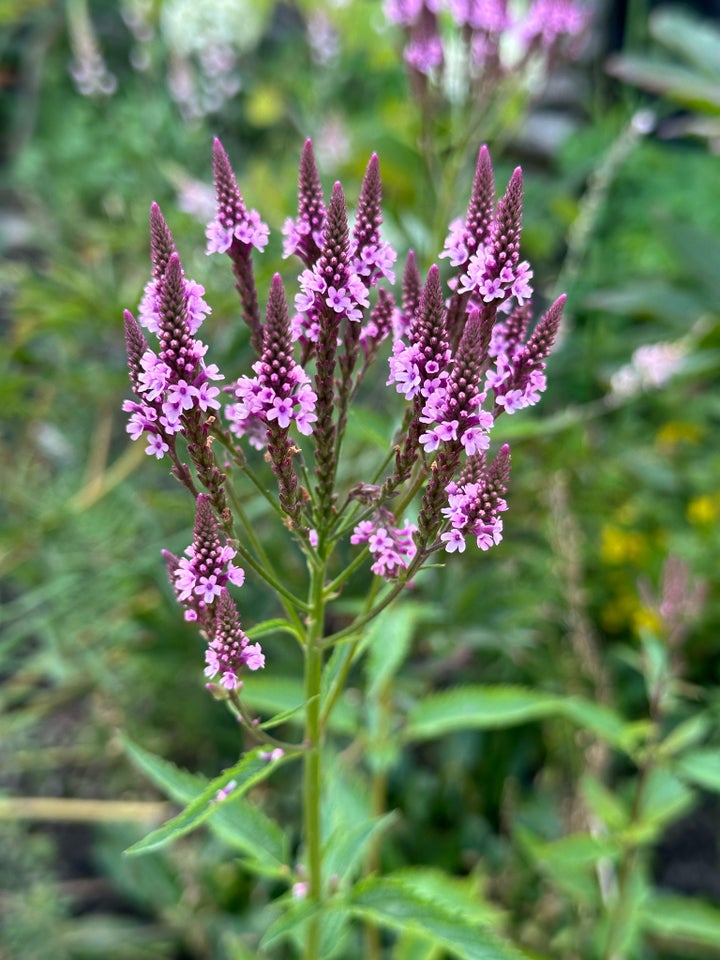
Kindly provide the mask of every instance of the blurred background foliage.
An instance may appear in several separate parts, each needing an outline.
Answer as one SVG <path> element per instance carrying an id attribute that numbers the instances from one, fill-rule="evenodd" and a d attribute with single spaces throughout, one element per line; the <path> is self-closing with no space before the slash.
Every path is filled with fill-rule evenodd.
<path id="1" fill-rule="evenodd" d="M 205 285 L 212 305 L 212 356 L 236 376 L 251 360 L 225 264 L 204 257 L 212 136 L 223 138 L 246 198 L 272 227 L 269 253 L 258 261 L 258 287 L 263 291 L 279 259 L 281 222 L 294 212 L 297 162 L 304 138 L 312 135 L 325 185 L 340 177 L 352 199 L 373 149 L 382 159 L 387 234 L 402 254 L 414 247 L 425 270 L 440 249 L 449 217 L 463 214 L 477 145 L 488 138 L 500 184 L 519 161 L 526 175 L 525 247 L 542 297 L 567 289 L 570 307 L 561 345 L 549 365 L 549 390 L 536 415 L 501 423 L 513 447 L 514 469 L 504 543 L 486 556 L 471 551 L 419 582 L 407 670 L 390 695 L 398 708 L 427 689 L 461 682 L 520 683 L 555 692 L 583 692 L 635 719 L 648 715 L 647 699 L 636 665 L 644 630 L 660 629 L 652 602 L 669 556 L 684 560 L 692 582 L 705 582 L 672 663 L 686 700 L 670 725 L 699 711 L 711 719 L 708 746 L 718 748 L 720 448 L 716 441 L 720 411 L 720 231 L 716 142 L 699 119 L 717 113 L 717 97 L 694 95 L 661 45 L 716 83 L 718 58 L 687 39 L 698 24 L 686 14 L 656 14 L 648 32 L 635 6 L 631 48 L 616 50 L 613 72 L 649 94 L 607 78 L 604 58 L 618 42 L 615 9 L 597 8 L 587 55 L 573 67 L 572 97 L 556 76 L 533 104 L 505 101 L 473 143 L 460 144 L 441 110 L 438 131 L 448 139 L 431 164 L 420 146 L 421 122 L 409 100 L 399 32 L 386 23 L 378 1 L 122 0 L 4 0 L 0 5 L 0 145 L 1 515 L 0 753 L 4 802 L 0 800 L 0 958 L 11 960 L 54 958 L 247 958 L 273 914 L 273 885 L 252 884 L 219 839 L 201 833 L 145 860 L 124 860 L 119 853 L 158 817 L 158 797 L 124 756 L 118 732 L 192 770 L 212 775 L 238 755 L 237 730 L 203 689 L 199 641 L 178 615 L 160 558 L 161 547 L 181 552 L 189 538 L 190 514 L 181 490 L 127 441 L 120 405 L 127 391 L 121 314 L 136 304 L 148 275 L 147 210 L 157 199 L 171 224 L 188 273 Z M 384 843 L 387 866 L 423 863 L 478 877 L 519 943 L 552 957 L 585 956 L 566 931 L 582 929 L 582 911 L 532 858 L 539 845 L 573 831 L 588 744 L 557 720 L 484 733 L 456 733 L 391 758 L 388 791 L 402 817 Z M 658 885 L 720 906 L 717 802 L 703 792 L 673 808 L 648 847 L 648 866 Z M 359 480 L 373 451 L 369 437 L 388 437 L 387 415 L 379 408 L 357 413 L 351 425 Z M 720 956 L 718 943 L 688 941 L 661 930 L 634 958 Z M 290 676 L 298 664 L 281 640 L 267 648 L 270 670 Z M 632 772 L 615 757 L 604 759 L 604 781 L 621 796 Z M 275 813 L 293 816 L 295 783 L 291 780 L 265 797 Z M 274 615 L 268 596 L 244 592 L 244 622 Z M 262 530 L 270 553 L 284 550 L 275 529 Z M 660 344 L 649 367 L 641 348 Z M 548 114 L 565 121 L 559 138 Z"/>

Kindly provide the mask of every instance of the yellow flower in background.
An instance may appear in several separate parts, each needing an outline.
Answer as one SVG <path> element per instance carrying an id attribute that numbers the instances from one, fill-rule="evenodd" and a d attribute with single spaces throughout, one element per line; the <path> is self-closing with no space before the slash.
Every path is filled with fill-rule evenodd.
<path id="1" fill-rule="evenodd" d="M 715 523 L 720 515 L 720 492 L 712 495 L 704 495 L 696 497 L 689 501 L 686 512 L 688 521 L 692 524 L 698 526 L 705 526 Z"/>
<path id="2" fill-rule="evenodd" d="M 640 605 L 633 611 L 632 618 L 632 622 L 635 633 L 638 634 L 643 630 L 649 631 L 657 635 L 661 635 L 663 631 L 663 622 L 658 612 L 644 605 Z"/>
<path id="3" fill-rule="evenodd" d="M 609 565 L 617 565 L 638 562 L 646 552 L 646 542 L 644 537 L 638 532 L 623 529 L 615 525 L 608 524 L 603 527 L 601 534 L 600 556 L 603 562 Z"/>
<path id="4" fill-rule="evenodd" d="M 664 450 L 668 451 L 682 443 L 697 444 L 702 440 L 704 433 L 703 429 L 696 424 L 682 421 L 668 421 L 659 429 L 656 435 L 656 445 Z"/>
<path id="5" fill-rule="evenodd" d="M 611 633 L 618 633 L 629 625 L 634 625 L 635 617 L 639 604 L 639 600 L 635 594 L 627 592 L 620 592 L 601 608 L 600 618 L 603 629 Z"/>

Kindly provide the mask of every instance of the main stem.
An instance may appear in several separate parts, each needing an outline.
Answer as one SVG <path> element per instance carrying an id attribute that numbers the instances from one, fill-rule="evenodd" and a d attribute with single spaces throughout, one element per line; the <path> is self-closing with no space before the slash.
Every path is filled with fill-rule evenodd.
<path id="1" fill-rule="evenodd" d="M 320 700 L 323 650 L 321 645 L 324 631 L 325 607 L 324 585 L 326 564 L 325 559 L 312 566 L 309 599 L 310 611 L 307 624 L 305 652 L 305 688 L 306 710 L 305 738 L 307 749 L 304 755 L 303 810 L 308 882 L 308 898 L 320 903 L 322 898 L 321 793 L 321 765 L 322 743 L 321 705 Z M 319 954 L 320 918 L 316 915 L 312 917 L 307 923 L 304 960 L 316 960 Z M 324 556 L 324 545 L 320 544 L 320 555 Z"/>

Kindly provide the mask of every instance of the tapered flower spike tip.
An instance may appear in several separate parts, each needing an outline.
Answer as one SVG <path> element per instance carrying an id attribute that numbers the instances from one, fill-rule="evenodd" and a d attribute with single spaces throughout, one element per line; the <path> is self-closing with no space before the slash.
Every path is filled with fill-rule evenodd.
<path id="1" fill-rule="evenodd" d="M 220 219 L 232 223 L 237 223 L 247 216 L 247 210 L 228 156 L 220 140 L 215 137 L 213 145 L 213 169 L 218 205 L 218 215 Z"/>
<path id="2" fill-rule="evenodd" d="M 484 144 L 479 150 L 469 205 L 466 220 L 466 230 L 468 234 L 469 244 L 472 253 L 482 245 L 487 238 L 495 210 L 495 192 L 494 175 L 489 150 Z"/>
<path id="3" fill-rule="evenodd" d="M 567 298 L 566 294 L 562 294 L 554 302 L 538 322 L 526 346 L 526 351 L 529 357 L 536 362 L 543 360 L 549 353 L 555 341 L 561 320 L 564 306 Z"/>
<path id="4" fill-rule="evenodd" d="M 164 330 L 165 322 L 170 320 L 174 321 L 185 316 L 185 291 L 183 271 L 180 258 L 178 252 L 173 252 L 168 260 L 159 297 L 159 308 L 161 316 L 161 326 Z"/>
<path id="5" fill-rule="evenodd" d="M 381 204 L 382 200 L 382 188 L 377 154 L 373 153 L 368 163 L 362 184 L 358 202 L 356 221 L 354 229 L 354 235 L 359 248 L 372 243 L 377 243 L 379 239 L 379 228 L 382 222 Z"/>
<path id="6" fill-rule="evenodd" d="M 153 271 L 153 276 L 156 280 L 164 275 L 168 262 L 172 254 L 176 252 L 176 246 L 170 230 L 158 204 L 154 201 L 151 206 L 150 213 L 151 256 Z"/>
<path id="7" fill-rule="evenodd" d="M 523 185 L 522 168 L 516 167 L 512 175 L 506 191 L 498 206 L 497 219 L 497 226 L 494 232 L 493 255 L 499 271 L 507 264 L 513 268 L 519 260 L 520 240 L 522 225 L 522 193 Z"/>
<path id="8" fill-rule="evenodd" d="M 496 456 L 490 465 L 487 472 L 487 485 L 488 493 L 494 494 L 496 498 L 504 496 L 507 491 L 510 476 L 511 464 L 511 454 L 509 444 L 504 444 L 499 450 Z"/>
<path id="9" fill-rule="evenodd" d="M 423 345 L 428 342 L 444 338 L 445 334 L 444 299 L 442 291 L 439 268 L 434 263 L 428 272 L 426 282 L 421 295 L 418 307 L 411 321 L 411 342 Z"/>
<path id="10" fill-rule="evenodd" d="M 419 303 L 422 291 L 422 282 L 417 263 L 415 252 L 411 249 L 408 253 L 404 270 L 402 284 L 402 309 L 405 316 L 409 322 L 416 311 Z"/>
<path id="11" fill-rule="evenodd" d="M 276 356 L 281 353 L 284 366 L 289 368 L 292 362 L 291 356 L 292 352 L 287 302 L 283 282 L 280 274 L 276 273 L 272 278 L 266 311 L 266 322 L 263 328 L 263 351 L 261 357 L 263 362 L 270 362 L 272 358 L 269 354 Z"/>
<path id="12" fill-rule="evenodd" d="M 309 137 L 305 142 L 302 153 L 299 169 L 299 199 L 302 213 L 306 211 L 303 205 L 307 204 L 308 208 L 315 208 L 319 200 L 319 207 L 324 208 L 323 193 L 313 147 L 312 141 Z"/>
<path id="13" fill-rule="evenodd" d="M 125 310 L 123 314 L 128 365 L 130 378 L 133 389 L 137 390 L 141 368 L 140 362 L 148 347 L 148 343 L 138 322 L 130 311 Z"/>
<path id="14" fill-rule="evenodd" d="M 349 234 L 347 210 L 342 186 L 339 181 L 334 184 L 330 201 L 325 225 L 323 249 L 319 268 L 328 283 L 332 283 L 339 268 L 346 267 L 349 244 Z"/>

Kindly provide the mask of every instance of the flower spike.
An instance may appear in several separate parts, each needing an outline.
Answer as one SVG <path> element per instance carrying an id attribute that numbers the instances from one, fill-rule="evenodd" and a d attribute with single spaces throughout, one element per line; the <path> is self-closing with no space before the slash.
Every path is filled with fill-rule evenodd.
<path id="1" fill-rule="evenodd" d="M 232 262 L 238 292 L 240 296 L 244 319 L 251 332 L 251 343 L 258 355 L 262 347 L 262 329 L 252 263 L 252 249 L 264 250 L 270 232 L 255 210 L 248 211 L 239 188 L 228 157 L 220 141 L 216 137 L 213 150 L 213 166 L 218 208 L 216 218 L 207 226 L 206 233 L 208 240 L 207 253 L 227 252 Z"/>
<path id="2" fill-rule="evenodd" d="M 312 268 L 321 254 L 323 242 L 323 232 L 326 214 L 323 192 L 316 163 L 311 139 L 307 138 L 304 146 L 299 167 L 298 190 L 298 216 L 296 220 L 288 217 L 283 228 L 283 256 L 287 258 L 295 252 L 308 268 Z"/>

